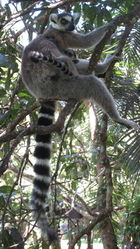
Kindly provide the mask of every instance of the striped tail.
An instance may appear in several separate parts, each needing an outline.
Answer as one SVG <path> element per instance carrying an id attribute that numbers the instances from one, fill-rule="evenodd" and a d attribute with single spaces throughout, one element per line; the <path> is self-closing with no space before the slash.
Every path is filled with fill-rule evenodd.
<path id="1" fill-rule="evenodd" d="M 48 49 L 48 56 L 47 56 L 40 52 L 36 51 L 30 51 L 29 56 L 32 62 L 37 63 L 40 61 L 45 61 L 50 64 L 56 67 L 57 68 L 59 68 L 61 72 L 62 71 L 65 74 L 71 76 L 74 74 L 70 71 L 69 70 L 68 65 L 66 63 L 62 62 L 55 57 L 51 55 L 50 51 Z"/>
<path id="2" fill-rule="evenodd" d="M 47 134 L 43 135 L 36 135 L 36 145 L 34 153 L 36 160 L 34 167 L 34 172 L 35 174 L 33 182 L 33 186 L 31 202 L 32 209 L 33 213 L 33 217 L 37 222 L 37 224 L 41 230 L 42 234 L 44 238 L 49 240 L 50 243 L 54 242 L 57 238 L 57 235 L 55 230 L 51 228 L 48 222 L 46 214 L 47 205 L 46 204 L 48 192 L 51 180 L 50 172 L 50 168 L 51 146 L 51 134 Z M 39 110 L 38 125 L 40 125 L 47 126 L 52 124 L 55 110 L 55 102 L 51 101 L 46 101 L 46 102 L 42 104 L 40 111 Z"/>

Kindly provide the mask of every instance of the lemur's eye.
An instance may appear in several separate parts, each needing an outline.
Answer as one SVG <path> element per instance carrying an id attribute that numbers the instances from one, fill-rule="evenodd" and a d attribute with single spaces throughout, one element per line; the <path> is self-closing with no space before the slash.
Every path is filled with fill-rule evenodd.
<path id="1" fill-rule="evenodd" d="M 61 20 L 61 24 L 65 25 L 69 23 L 69 21 L 63 18 Z"/>

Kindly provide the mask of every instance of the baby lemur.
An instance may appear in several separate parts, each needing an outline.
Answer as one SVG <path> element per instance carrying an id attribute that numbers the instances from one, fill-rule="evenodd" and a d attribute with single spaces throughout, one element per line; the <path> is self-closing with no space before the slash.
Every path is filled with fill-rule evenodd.
<path id="1" fill-rule="evenodd" d="M 88 61 L 78 59 L 78 63 L 74 63 L 70 57 L 66 55 L 65 51 L 68 49 L 86 49 L 97 45 L 105 35 L 109 29 L 112 29 L 112 23 L 102 26 L 87 34 L 81 34 L 74 31 L 75 25 L 79 19 L 79 14 L 62 13 L 60 14 L 50 14 L 50 25 L 46 32 L 38 36 L 24 49 L 22 60 L 22 78 L 25 85 L 31 94 L 36 98 L 45 101 L 41 108 L 38 121 L 38 125 L 48 125 L 52 124 L 55 108 L 54 100 L 59 100 L 66 101 L 73 99 L 80 101 L 92 99 L 115 121 L 131 128 L 137 129 L 138 125 L 132 121 L 121 118 L 117 110 L 112 96 L 102 81 L 97 77 L 93 75 L 80 75 L 79 73 L 83 72 L 88 65 Z M 51 134 L 41 135 L 36 135 L 36 146 L 34 154 L 36 161 L 34 168 L 35 175 L 33 185 L 32 198 L 31 203 L 34 217 L 37 221 L 38 226 L 40 227 L 45 237 L 47 236 L 50 242 L 54 242 L 57 238 L 56 233 L 49 225 L 45 215 L 46 211 L 46 202 L 49 186 L 51 181 L 50 172 L 51 137 Z M 98 64 L 95 70 L 97 74 L 103 73 L 107 68 L 111 60 L 109 59 L 102 64 Z"/>

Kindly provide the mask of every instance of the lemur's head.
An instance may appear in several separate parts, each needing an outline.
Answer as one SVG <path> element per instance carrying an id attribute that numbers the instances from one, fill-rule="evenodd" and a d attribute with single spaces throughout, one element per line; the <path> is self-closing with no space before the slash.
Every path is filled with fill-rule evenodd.
<path id="1" fill-rule="evenodd" d="M 62 31 L 72 31 L 76 28 L 75 27 L 79 20 L 80 16 L 80 14 L 78 13 L 70 14 L 72 13 L 62 12 L 64 13 L 56 14 L 54 13 L 50 15 L 49 22 L 52 28 Z"/>

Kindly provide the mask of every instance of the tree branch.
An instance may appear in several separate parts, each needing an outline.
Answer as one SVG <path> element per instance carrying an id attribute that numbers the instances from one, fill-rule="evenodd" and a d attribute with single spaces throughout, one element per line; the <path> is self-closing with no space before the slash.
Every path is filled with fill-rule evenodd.
<path id="1" fill-rule="evenodd" d="M 91 223 L 82 230 L 76 235 L 75 236 L 71 242 L 68 248 L 69 249 L 74 249 L 75 247 L 75 245 L 82 236 L 89 233 L 97 224 L 105 219 L 110 213 L 110 211 L 106 211 L 104 212 L 99 214 L 99 216 L 91 221 Z"/>
<path id="2" fill-rule="evenodd" d="M 0 140 L 0 142 L 5 142 L 11 140 L 15 138 L 15 140 L 13 143 L 13 144 L 7 154 L 6 154 L 1 162 L 0 167 L 0 175 L 1 175 L 6 171 L 8 167 L 8 163 L 11 156 L 13 152 L 24 136 L 35 134 L 46 134 L 54 132 L 56 132 L 59 134 L 61 134 L 62 130 L 63 130 L 65 121 L 67 117 L 72 111 L 74 107 L 75 107 L 77 102 L 73 100 L 72 100 L 67 103 L 67 104 L 63 109 L 60 114 L 55 124 L 51 125 L 46 127 L 42 126 L 33 125 L 25 129 L 23 129 L 19 131 L 9 132 L 1 137 Z M 29 114 L 27 113 L 26 113 L 27 115 Z"/>

